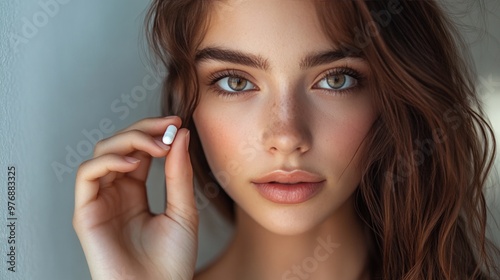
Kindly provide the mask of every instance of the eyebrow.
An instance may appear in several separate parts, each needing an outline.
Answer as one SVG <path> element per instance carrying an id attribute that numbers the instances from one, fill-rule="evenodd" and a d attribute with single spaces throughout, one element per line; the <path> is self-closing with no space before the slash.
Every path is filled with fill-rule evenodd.
<path id="1" fill-rule="evenodd" d="M 352 53 L 348 54 L 340 50 L 328 50 L 330 51 L 325 51 L 312 54 L 307 56 L 301 61 L 300 65 L 301 69 L 311 68 L 317 66 L 332 63 L 339 60 L 349 58 L 355 58 L 359 59 L 364 60 L 360 53 Z"/>
<path id="2" fill-rule="evenodd" d="M 207 60 L 213 60 L 227 62 L 244 65 L 265 70 L 269 70 L 269 65 L 268 61 L 260 56 L 249 54 L 234 50 L 222 49 L 220 48 L 210 47 L 201 50 L 196 53 L 195 61 L 196 63 Z"/>
<path id="3" fill-rule="evenodd" d="M 207 47 L 197 52 L 195 58 L 196 63 L 208 60 L 213 60 L 238 64 L 249 66 L 263 70 L 267 70 L 270 68 L 268 60 L 260 56 L 246 53 L 239 51 L 226 49 L 215 47 Z M 364 59 L 360 53 L 350 53 L 348 54 L 339 50 L 329 50 L 327 51 L 319 52 L 308 55 L 300 62 L 300 68 L 304 69 L 331 63 L 346 58 L 353 58 Z"/>

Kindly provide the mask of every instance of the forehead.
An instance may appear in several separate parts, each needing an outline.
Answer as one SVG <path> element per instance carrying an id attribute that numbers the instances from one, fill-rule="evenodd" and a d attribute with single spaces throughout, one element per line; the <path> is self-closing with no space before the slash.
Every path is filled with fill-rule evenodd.
<path id="1" fill-rule="evenodd" d="M 310 48 L 313 42 L 319 49 L 324 49 L 332 45 L 324 34 L 321 27 L 313 0 L 229 0 L 227 1 L 215 1 L 210 13 L 210 19 L 207 31 L 202 41 L 201 48 L 208 46 L 222 46 L 234 48 L 240 48 L 267 49 L 271 48 L 284 50 L 288 48 L 300 49 L 305 48 Z"/>

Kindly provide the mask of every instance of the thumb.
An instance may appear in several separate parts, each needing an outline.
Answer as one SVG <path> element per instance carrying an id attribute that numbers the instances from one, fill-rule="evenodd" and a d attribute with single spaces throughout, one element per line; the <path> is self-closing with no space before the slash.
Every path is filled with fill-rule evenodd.
<path id="1" fill-rule="evenodd" d="M 197 218 L 197 212 L 194 195 L 193 182 L 193 172 L 188 150 L 189 144 L 189 131 L 183 127 L 177 133 L 168 155 L 167 155 L 165 163 L 166 188 L 167 200 L 165 212 L 167 216 L 180 223 L 184 220 L 188 221 L 191 223 L 196 222 Z"/>

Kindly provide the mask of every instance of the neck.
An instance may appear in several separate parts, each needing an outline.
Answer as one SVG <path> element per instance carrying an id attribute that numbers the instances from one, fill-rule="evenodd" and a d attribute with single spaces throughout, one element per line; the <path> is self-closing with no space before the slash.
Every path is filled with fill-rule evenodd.
<path id="1" fill-rule="evenodd" d="M 236 228 L 234 238 L 220 262 L 220 267 L 225 269 L 225 273 L 231 279 L 279 279 L 288 280 L 311 279 L 369 279 L 369 241 L 362 222 L 354 209 L 352 197 L 343 207 L 317 227 L 298 235 L 290 236 L 279 235 L 269 231 L 261 226 L 240 208 L 236 206 Z"/>

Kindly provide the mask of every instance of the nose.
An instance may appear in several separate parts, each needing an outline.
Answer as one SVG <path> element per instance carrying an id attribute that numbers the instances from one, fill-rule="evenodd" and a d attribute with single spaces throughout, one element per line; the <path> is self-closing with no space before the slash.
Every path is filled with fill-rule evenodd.
<path id="1" fill-rule="evenodd" d="M 262 134 L 263 143 L 267 151 L 272 154 L 288 155 L 293 154 L 302 154 L 308 151 L 311 147 L 311 133 L 308 124 L 308 107 L 304 102 L 300 100 L 299 96 L 294 96 L 291 94 L 284 94 L 274 98 L 266 111 L 263 115 L 265 124 Z"/>

